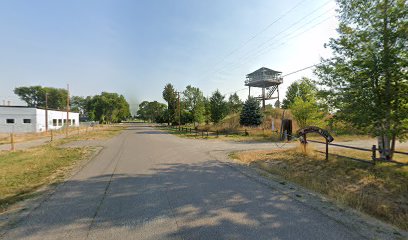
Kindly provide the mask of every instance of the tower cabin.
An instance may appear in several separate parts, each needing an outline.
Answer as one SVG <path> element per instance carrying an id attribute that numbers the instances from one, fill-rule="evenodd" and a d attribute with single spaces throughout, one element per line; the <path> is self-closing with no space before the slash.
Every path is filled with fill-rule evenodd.
<path id="1" fill-rule="evenodd" d="M 249 86 L 249 98 L 251 94 L 251 87 L 262 88 L 262 95 L 255 98 L 262 100 L 263 109 L 265 109 L 265 100 L 278 99 L 279 102 L 279 91 L 278 86 L 283 83 L 282 72 L 277 71 L 264 67 L 263 67 L 251 73 L 246 75 L 245 86 Z M 273 97 L 275 90 L 277 93 L 277 97 Z M 267 94 L 265 90 L 268 90 Z"/>

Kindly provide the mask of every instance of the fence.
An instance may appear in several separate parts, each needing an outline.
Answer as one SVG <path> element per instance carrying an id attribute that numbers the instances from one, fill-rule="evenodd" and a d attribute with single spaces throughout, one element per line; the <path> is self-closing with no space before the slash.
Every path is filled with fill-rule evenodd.
<path id="1" fill-rule="evenodd" d="M 235 135 L 239 134 L 244 136 L 248 136 L 251 131 L 246 129 L 242 130 L 221 130 L 223 131 L 215 130 L 217 131 L 202 130 L 195 128 L 184 127 L 174 126 L 168 126 L 164 125 L 163 127 L 167 127 L 171 129 L 186 133 L 194 134 L 197 136 L 201 136 L 202 138 L 212 136 L 218 137 L 222 135 L 226 136 Z"/>
<path id="2" fill-rule="evenodd" d="M 0 146 L 5 145 L 5 146 L 9 145 L 11 147 L 7 148 L 1 147 L 0 150 L 5 150 L 9 149 L 11 151 L 16 151 L 16 145 L 20 143 L 29 142 L 44 139 L 42 140 L 51 142 L 55 140 L 55 138 L 59 138 L 68 136 L 77 135 L 83 133 L 87 133 L 95 130 L 102 129 L 104 125 L 95 124 L 89 125 L 90 124 L 85 124 L 78 127 L 70 127 L 67 133 L 66 128 L 62 128 L 55 130 L 50 130 L 46 132 L 30 133 L 9 133 L 1 134 L 0 139 Z M 109 126 L 114 126 L 113 124 Z"/>
<path id="3" fill-rule="evenodd" d="M 352 160 L 375 165 L 378 162 L 388 162 L 397 164 L 402 165 L 408 165 L 407 163 L 403 163 L 393 160 L 389 160 L 385 161 L 380 158 L 377 158 L 377 153 L 379 150 L 376 145 L 373 145 L 371 149 L 362 148 L 358 147 L 343 145 L 339 144 L 322 142 L 313 140 L 307 140 L 308 142 L 312 142 L 326 145 L 326 159 L 328 159 L 328 151 L 329 153 L 328 146 L 335 146 L 340 148 L 344 148 L 351 149 L 359 151 L 371 152 L 371 160 L 367 160 L 350 157 L 346 156 Z M 248 136 L 252 130 L 243 129 L 245 130 L 241 130 L 227 131 L 229 130 L 217 131 L 201 130 L 194 128 L 185 127 L 177 126 L 172 126 L 162 125 L 165 127 L 171 128 L 171 129 L 186 133 L 194 134 L 197 136 L 201 136 L 202 138 L 212 136 L 218 137 L 221 135 L 227 136 L 235 134 L 239 134 L 243 136 Z M 408 155 L 407 152 L 398 151 L 394 151 L 394 154 Z M 332 155 L 342 157 L 346 157 L 337 154 L 330 154 Z M 296 139 L 296 136 L 292 136 L 291 135 L 292 139 Z"/>
<path id="4" fill-rule="evenodd" d="M 371 152 L 371 160 L 366 160 L 350 157 L 347 156 L 347 158 L 357 161 L 371 164 L 375 165 L 378 162 L 388 162 L 397 164 L 402 165 L 408 165 L 407 163 L 403 163 L 393 160 L 384 160 L 380 158 L 377 158 L 377 152 L 379 152 L 379 150 L 376 145 L 372 145 L 372 148 L 370 149 L 363 148 L 351 146 L 343 145 L 339 144 L 322 142 L 313 140 L 307 140 L 307 141 L 321 144 L 325 144 L 326 146 L 330 146 L 330 145 L 338 147 L 343 148 L 351 149 L 360 151 Z M 394 154 L 399 154 L 408 156 L 407 152 L 398 151 L 394 151 Z M 332 155 L 340 156 L 341 158 L 341 155 L 333 154 Z"/>

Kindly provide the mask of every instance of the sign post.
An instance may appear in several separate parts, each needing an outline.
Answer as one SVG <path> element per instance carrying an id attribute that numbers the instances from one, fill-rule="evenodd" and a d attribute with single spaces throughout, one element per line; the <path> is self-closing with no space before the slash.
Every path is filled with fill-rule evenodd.
<path id="1" fill-rule="evenodd" d="M 304 150 L 306 150 L 307 139 L 306 135 L 309 133 L 317 133 L 326 139 L 326 158 L 324 159 L 328 160 L 328 155 L 329 149 L 328 147 L 329 143 L 333 141 L 334 139 L 328 131 L 315 126 L 311 126 L 298 130 L 297 134 L 300 140 L 300 141 L 304 146 Z"/>

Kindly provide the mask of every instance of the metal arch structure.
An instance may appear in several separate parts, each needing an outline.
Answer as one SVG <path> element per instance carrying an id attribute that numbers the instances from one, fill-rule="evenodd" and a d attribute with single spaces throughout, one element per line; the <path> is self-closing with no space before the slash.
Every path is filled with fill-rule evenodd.
<path id="1" fill-rule="evenodd" d="M 263 67 L 251 73 L 246 75 L 245 86 L 249 86 L 249 98 L 251 95 L 251 87 L 262 88 L 262 95 L 255 97 L 262 101 L 262 106 L 265 111 L 265 102 L 266 100 L 279 99 L 279 85 L 283 83 L 282 72 L 277 71 L 264 67 Z M 272 95 L 277 91 L 277 96 L 275 97 Z"/>

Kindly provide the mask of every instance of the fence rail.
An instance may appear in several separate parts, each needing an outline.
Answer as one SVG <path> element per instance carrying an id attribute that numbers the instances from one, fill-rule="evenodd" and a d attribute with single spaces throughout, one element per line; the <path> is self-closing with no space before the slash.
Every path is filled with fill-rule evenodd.
<path id="1" fill-rule="evenodd" d="M 384 160 L 380 158 L 377 158 L 377 151 L 379 151 L 379 150 L 376 145 L 373 145 L 371 149 L 362 148 L 358 147 L 344 145 L 331 143 L 328 143 L 328 145 L 336 146 L 337 147 L 351 149 L 361 151 L 370 152 L 372 153 L 372 157 L 371 161 L 362 159 L 358 159 L 353 157 L 348 157 L 347 155 L 347 158 L 357 161 L 367 163 L 374 164 L 375 166 L 376 162 L 388 162 L 406 166 L 408 165 L 408 163 L 403 163 L 393 160 Z M 408 152 L 394 151 L 394 154 L 408 155 Z M 326 145 L 326 142 L 322 142 L 313 140 L 309 140 L 307 141 Z M 332 154 L 332 155 L 339 156 L 341 157 L 341 155 L 336 154 Z M 342 157 L 346 157 L 344 156 L 342 156 Z"/>
<path id="2" fill-rule="evenodd" d="M 349 159 L 365 163 L 376 164 L 376 162 L 388 162 L 397 164 L 402 165 L 408 165 L 408 163 L 403 163 L 393 160 L 383 160 L 377 157 L 377 153 L 379 150 L 376 145 L 373 145 L 371 149 L 364 148 L 344 145 L 332 143 L 328 143 L 314 140 L 308 140 L 306 141 L 316 143 L 323 144 L 327 146 L 333 146 L 343 148 L 351 149 L 361 151 L 370 152 L 372 153 L 371 160 L 358 159 L 351 157 L 347 157 Z M 218 131 L 200 130 L 195 128 L 191 128 L 178 126 L 171 126 L 163 125 L 163 127 L 167 127 L 173 129 L 175 129 L 181 132 L 184 132 L 192 134 L 194 133 L 196 136 L 201 135 L 204 139 L 204 135 L 205 137 L 214 136 L 218 137 L 221 135 L 230 136 L 228 135 L 239 134 L 248 136 L 252 130 L 241 130 L 227 131 L 229 130 Z M 394 154 L 408 155 L 407 152 L 398 151 L 394 151 Z M 335 154 L 330 155 L 341 156 L 342 155 Z M 328 147 L 325 152 L 328 153 Z M 341 157 L 346 157 L 345 155 Z"/>

